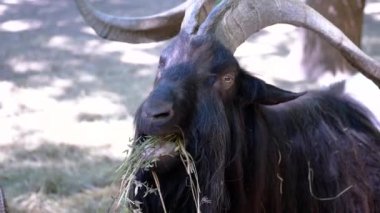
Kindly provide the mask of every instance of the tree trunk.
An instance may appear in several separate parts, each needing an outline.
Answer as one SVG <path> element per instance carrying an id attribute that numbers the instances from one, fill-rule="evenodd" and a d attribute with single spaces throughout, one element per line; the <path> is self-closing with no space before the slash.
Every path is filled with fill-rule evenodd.
<path id="1" fill-rule="evenodd" d="M 313 81 L 318 80 L 319 77 L 326 72 L 330 72 L 334 75 L 340 72 L 352 74 L 356 72 L 354 68 L 340 55 L 340 53 L 323 40 L 318 37 L 315 33 L 305 30 L 303 34 L 304 43 L 302 63 L 302 67 L 306 73 L 307 79 Z M 360 47 L 363 19 L 363 12 L 365 4 L 365 0 L 307 0 L 306 3 L 315 9 L 337 26 L 356 44 Z"/>

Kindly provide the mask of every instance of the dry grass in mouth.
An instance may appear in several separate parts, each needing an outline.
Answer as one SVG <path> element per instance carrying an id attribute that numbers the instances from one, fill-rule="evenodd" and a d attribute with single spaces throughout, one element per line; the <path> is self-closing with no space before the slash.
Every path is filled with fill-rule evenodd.
<path id="1" fill-rule="evenodd" d="M 167 213 L 166 208 L 161 192 L 159 179 L 156 173 L 151 169 L 161 156 L 157 156 L 153 154 L 158 149 L 167 144 L 174 145 L 174 150 L 175 154 L 178 154 L 184 166 L 189 178 L 192 194 L 197 211 L 197 213 L 200 213 L 200 206 L 201 202 L 200 195 L 201 194 L 199 185 L 198 176 L 194 160 L 185 148 L 182 137 L 176 135 L 169 135 L 165 136 L 148 136 L 140 143 L 135 143 L 129 156 L 124 160 L 122 164 L 117 170 L 117 175 L 122 179 L 119 199 L 117 205 L 117 209 L 121 210 L 125 210 L 128 212 L 141 212 L 139 201 L 132 200 L 128 198 L 128 195 L 132 193 L 137 194 L 138 190 L 142 188 L 146 191 L 144 195 L 145 197 L 149 194 L 155 194 L 159 197 L 163 207 L 163 211 Z M 136 180 L 136 174 L 141 169 L 152 172 L 152 176 L 154 177 L 155 184 L 157 188 L 153 188 L 147 183 Z M 134 192 L 130 191 L 134 188 Z M 146 155 L 152 155 L 153 157 L 148 156 Z"/>

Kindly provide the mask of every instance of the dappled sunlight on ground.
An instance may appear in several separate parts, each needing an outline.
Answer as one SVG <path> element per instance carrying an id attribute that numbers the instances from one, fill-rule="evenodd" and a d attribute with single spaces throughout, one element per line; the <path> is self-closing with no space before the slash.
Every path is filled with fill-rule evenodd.
<path id="1" fill-rule="evenodd" d="M 51 85 L 35 88 L 20 88 L 7 82 L 0 82 L 1 94 L 2 99 L 0 101 L 1 106 L 0 117 L 2 121 L 0 124 L 2 130 L 0 134 L 1 138 L 0 145 L 19 141 L 31 143 L 37 143 L 40 141 L 53 141 L 79 145 L 84 146 L 101 146 L 107 144 L 113 149 L 112 153 L 119 157 L 122 153 L 122 149 L 126 149 L 126 144 L 133 135 L 132 120 L 132 115 L 127 113 L 120 97 L 116 94 L 105 91 L 92 91 L 88 94 L 83 94 L 71 99 L 61 100 L 55 98 L 65 94 L 65 88 L 70 87 L 72 83 L 67 80 L 54 80 Z"/>
<path id="2" fill-rule="evenodd" d="M 18 58 L 13 58 L 6 62 L 4 62 L 8 65 L 13 68 L 14 72 L 17 73 L 36 72 L 42 72 L 46 70 L 48 66 L 48 62 L 44 61 L 26 61 L 22 59 Z"/>
<path id="3" fill-rule="evenodd" d="M 42 24 L 42 22 L 41 21 L 33 20 L 11 20 L 6 22 L 5 22 L 0 25 L 0 29 L 1 31 L 18 32 L 27 30 L 31 30 L 39 28 Z"/>
<path id="4" fill-rule="evenodd" d="M 11 5 L 16 5 L 26 3 L 31 3 L 35 5 L 44 5 L 48 3 L 48 0 L 2 0 L 3 3 Z"/>
<path id="5" fill-rule="evenodd" d="M 0 15 L 3 15 L 9 8 L 9 6 L 4 5 L 0 5 Z"/>

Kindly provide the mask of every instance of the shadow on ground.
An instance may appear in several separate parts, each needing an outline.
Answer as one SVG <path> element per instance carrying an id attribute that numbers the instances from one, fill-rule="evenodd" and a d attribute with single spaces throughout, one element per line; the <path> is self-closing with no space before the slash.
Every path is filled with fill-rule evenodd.
<path id="1" fill-rule="evenodd" d="M 10 208 L 15 211 L 36 212 L 46 211 L 53 212 L 72 212 L 76 211 L 83 212 L 103 212 L 112 205 L 114 195 L 117 195 L 117 179 L 115 171 L 121 160 L 109 157 L 98 148 L 82 148 L 72 145 L 48 143 L 44 142 L 35 147 L 29 147 L 28 144 L 15 144 L 1 147 L 0 158 L 1 156 L 0 169 L 0 183 L 4 187 L 6 195 L 9 199 Z"/>

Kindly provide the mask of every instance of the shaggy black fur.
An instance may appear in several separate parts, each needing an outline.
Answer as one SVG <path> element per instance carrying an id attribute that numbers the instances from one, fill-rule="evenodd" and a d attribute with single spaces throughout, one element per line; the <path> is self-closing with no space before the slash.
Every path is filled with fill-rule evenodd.
<path id="1" fill-rule="evenodd" d="M 200 181 L 202 201 L 201 211 L 205 213 L 228 212 L 288 212 L 292 213 L 323 212 L 380 212 L 380 133 L 375 127 L 370 114 L 362 106 L 338 92 L 328 90 L 298 94 L 279 89 L 251 76 L 240 68 L 234 56 L 212 37 L 204 36 L 191 36 L 181 33 L 162 54 L 154 89 L 139 109 L 136 116 L 136 137 L 147 135 L 183 134 L 187 149 L 195 159 Z M 189 187 L 188 178 L 181 162 L 158 174 L 165 203 L 169 212 L 195 212 L 195 205 Z M 140 189 L 137 195 L 131 194 L 129 199 L 141 201 L 142 212 L 163 212 L 159 197 L 154 194 L 145 195 L 144 190 Z M 155 185 L 149 171 L 140 171 L 137 179 Z"/>

